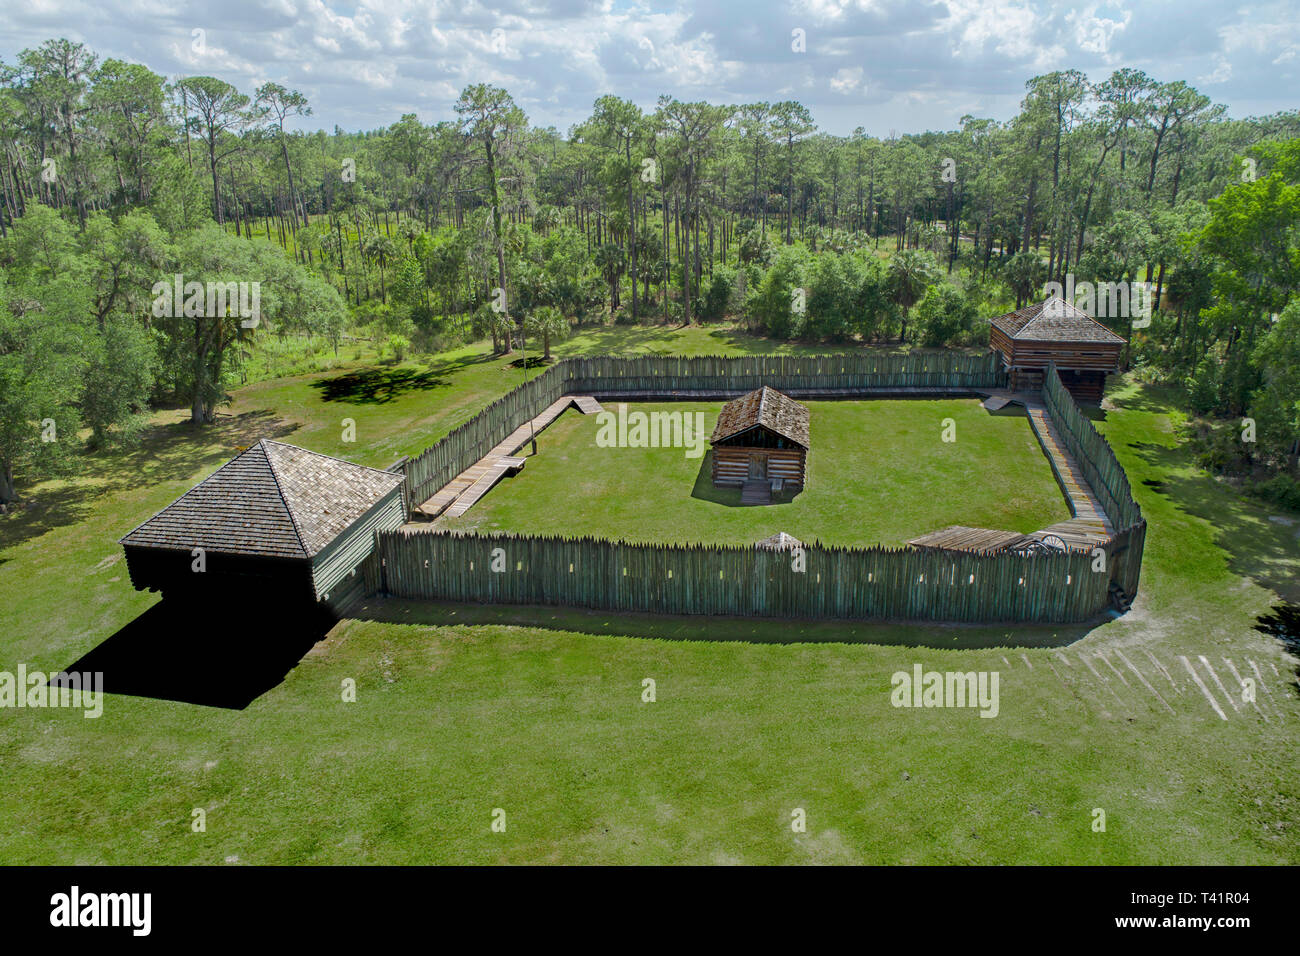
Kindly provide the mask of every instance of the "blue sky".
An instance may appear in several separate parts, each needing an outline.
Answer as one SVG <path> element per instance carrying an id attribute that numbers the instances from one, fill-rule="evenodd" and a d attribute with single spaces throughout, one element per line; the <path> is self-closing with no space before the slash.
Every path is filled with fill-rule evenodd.
<path id="1" fill-rule="evenodd" d="M 612 92 L 650 108 L 660 93 L 715 102 L 798 99 L 810 108 L 820 127 L 842 135 L 860 125 L 873 135 L 955 128 L 963 113 L 1005 119 L 1015 113 L 1027 78 L 1053 69 L 1078 68 L 1097 80 L 1120 66 L 1140 68 L 1159 80 L 1186 80 L 1238 117 L 1300 107 L 1300 6 L 1289 2 L 1054 3 L 1037 0 L 755 0 L 666 4 L 539 0 L 506 0 L 494 3 L 397 0 L 34 0 L 0 7 L 0 59 L 12 63 L 18 51 L 57 35 L 84 42 L 101 55 L 140 62 L 169 77 L 210 73 L 249 91 L 269 79 L 306 93 L 316 112 L 303 126 L 371 130 L 412 111 L 428 122 L 448 118 L 460 89 L 471 82 L 491 82 L 508 88 L 535 124 L 566 130 L 589 113 L 594 98 Z M 796 31 L 802 31 L 804 50 L 795 50 Z"/>

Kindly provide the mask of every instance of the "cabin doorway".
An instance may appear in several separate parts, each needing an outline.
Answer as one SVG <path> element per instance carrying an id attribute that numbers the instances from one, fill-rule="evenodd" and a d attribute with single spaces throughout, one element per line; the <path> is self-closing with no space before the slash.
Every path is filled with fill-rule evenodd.
<path id="1" fill-rule="evenodd" d="M 763 455 L 750 455 L 748 461 L 748 480 L 767 480 L 767 458 Z"/>

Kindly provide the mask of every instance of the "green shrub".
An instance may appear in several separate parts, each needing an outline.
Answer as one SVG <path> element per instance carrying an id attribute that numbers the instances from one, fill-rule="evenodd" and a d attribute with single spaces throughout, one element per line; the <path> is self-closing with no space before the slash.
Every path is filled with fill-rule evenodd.
<path id="1" fill-rule="evenodd" d="M 1253 485 L 1247 489 L 1249 494 L 1260 499 L 1293 511 L 1300 511 L 1300 481 L 1288 474 L 1280 473 L 1267 480 Z"/>
<path id="2" fill-rule="evenodd" d="M 410 341 L 407 337 L 400 334 L 396 333 L 389 335 L 384 345 L 385 349 L 393 354 L 393 358 L 398 362 L 403 361 L 407 351 L 410 347 Z"/>
<path id="3" fill-rule="evenodd" d="M 915 315 L 916 323 L 919 327 L 921 344 L 927 347 L 936 347 L 956 344 L 967 336 L 975 326 L 976 311 L 974 306 L 961 291 L 951 285 L 941 284 L 929 287 L 916 306 Z"/>
<path id="4" fill-rule="evenodd" d="M 698 313 L 703 320 L 717 320 L 725 317 L 729 309 L 736 282 L 736 269 L 726 266 L 717 266 L 714 270 L 698 306 Z"/>

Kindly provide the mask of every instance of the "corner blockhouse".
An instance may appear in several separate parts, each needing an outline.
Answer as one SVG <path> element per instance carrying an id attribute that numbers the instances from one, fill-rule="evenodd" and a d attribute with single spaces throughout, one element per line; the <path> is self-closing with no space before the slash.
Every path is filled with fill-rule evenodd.
<path id="1" fill-rule="evenodd" d="M 1121 351 L 1127 341 L 1075 306 L 1054 295 L 1043 301 L 994 318 L 990 320 L 990 349 L 999 353 L 1012 391 L 1034 391 L 1042 388 L 1045 371 L 1049 364 L 1055 364 L 1062 383 L 1077 401 L 1099 405 L 1104 391 L 1106 375 L 1119 372 Z"/>
<path id="2" fill-rule="evenodd" d="M 265 438 L 232 459 L 184 495 L 121 539 L 131 579 L 136 588 L 237 602 L 250 591 L 287 601 L 323 601 L 338 608 L 364 590 L 357 567 L 374 549 L 374 530 L 393 530 L 405 521 L 401 474 L 370 468 Z"/>

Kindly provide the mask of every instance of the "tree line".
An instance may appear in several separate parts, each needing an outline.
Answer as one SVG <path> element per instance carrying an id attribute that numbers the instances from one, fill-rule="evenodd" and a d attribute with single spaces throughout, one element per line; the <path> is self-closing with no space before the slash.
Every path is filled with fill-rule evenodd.
<path id="1" fill-rule="evenodd" d="M 531 333 L 548 347 L 573 321 L 694 322 L 737 317 L 765 335 L 832 341 L 897 341 L 929 345 L 978 344 L 988 313 L 1037 298 L 1048 281 L 1150 282 L 1156 312 L 1150 329 L 1136 334 L 1128 318 L 1106 319 L 1135 342 L 1127 360 L 1186 389 L 1197 410 L 1222 416 L 1261 412 L 1268 449 L 1249 449 L 1244 465 L 1296 466 L 1297 411 L 1278 362 L 1295 336 L 1282 319 L 1295 289 L 1297 111 L 1237 120 L 1190 85 L 1122 68 L 1096 84 L 1074 69 L 1030 78 L 1018 113 L 1007 121 L 965 116 L 956 130 L 880 137 L 821 132 L 807 107 L 795 101 L 725 105 L 660 97 L 651 110 L 612 95 L 596 99 L 589 117 L 565 132 L 534 126 L 506 90 L 482 84 L 467 87 L 445 117 L 428 125 L 409 113 L 388 127 L 362 132 L 295 130 L 312 112 L 304 95 L 272 82 L 246 92 L 214 76 L 165 77 L 64 40 L 52 40 L 0 67 L 0 225 L 10 302 L 38 302 L 26 220 L 53 211 L 68 228 L 68 245 L 45 258 L 46 280 L 64 271 L 57 256 L 98 257 L 94 230 L 155 227 L 167 253 L 151 261 L 148 243 L 127 258 L 146 272 L 165 260 L 179 270 L 200 233 L 277 246 L 313 310 L 281 314 L 294 328 L 337 336 L 348 323 L 377 328 L 396 356 L 416 338 L 489 336 L 503 352 Z M 211 346 L 165 335 L 134 403 L 135 413 L 167 388 L 193 392 L 196 421 L 209 420 L 228 368 L 216 361 L 241 334 L 232 321 L 211 318 Z M 161 331 L 136 298 L 117 293 L 110 309 L 156 338 Z M 255 267 L 234 257 L 210 271 L 228 274 Z M 98 429 L 102 440 L 128 430 L 121 416 Z"/>

